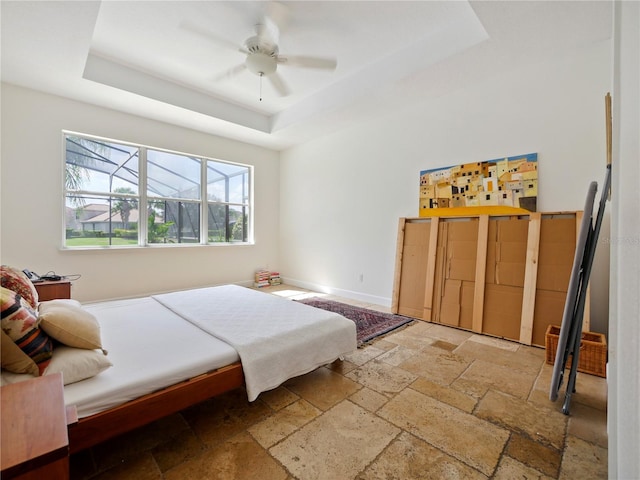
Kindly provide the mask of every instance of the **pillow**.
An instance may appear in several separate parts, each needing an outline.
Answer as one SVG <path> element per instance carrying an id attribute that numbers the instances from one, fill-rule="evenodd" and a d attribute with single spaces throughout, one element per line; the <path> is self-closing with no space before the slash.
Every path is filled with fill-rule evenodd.
<path id="1" fill-rule="evenodd" d="M 94 376 L 112 366 L 111 362 L 102 351 L 75 348 L 59 345 L 55 349 L 50 364 L 43 373 L 46 375 L 62 372 L 64 385 L 77 382 Z"/>
<path id="2" fill-rule="evenodd" d="M 4 331 L 0 330 L 1 340 L 0 348 L 1 364 L 2 368 L 13 373 L 27 373 L 36 376 L 40 374 L 37 366 L 34 361 L 17 346 Z"/>
<path id="3" fill-rule="evenodd" d="M 74 299 L 53 299 L 55 300 L 50 300 L 44 301 L 39 303 L 39 309 L 42 308 L 42 305 L 61 305 L 68 306 L 81 307 L 81 303 L 78 301 Z"/>
<path id="4" fill-rule="evenodd" d="M 9 372 L 8 370 L 2 369 L 0 372 L 0 385 L 2 386 L 20 382 L 32 380 L 38 377 L 30 374 L 20 374 Z"/>
<path id="5" fill-rule="evenodd" d="M 1 280 L 1 286 L 18 293 L 31 307 L 35 309 L 38 303 L 38 293 L 33 284 L 22 271 L 6 265 L 0 266 Z"/>
<path id="6" fill-rule="evenodd" d="M 81 307 L 78 302 L 67 300 L 53 300 L 40 303 L 39 314 L 40 327 L 51 337 L 67 346 L 84 349 L 102 349 L 99 323 L 93 315 Z"/>
<path id="7" fill-rule="evenodd" d="M 37 364 L 40 375 L 48 365 L 51 358 L 54 343 L 38 325 L 38 319 L 35 313 L 18 293 L 1 286 L 1 327 L 5 334 L 26 354 Z"/>

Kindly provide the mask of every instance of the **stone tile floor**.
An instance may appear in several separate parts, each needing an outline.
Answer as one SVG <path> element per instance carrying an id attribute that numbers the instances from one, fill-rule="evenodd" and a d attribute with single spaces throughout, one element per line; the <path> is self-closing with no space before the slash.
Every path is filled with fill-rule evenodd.
<path id="1" fill-rule="evenodd" d="M 561 413 L 561 399 L 552 404 L 547 397 L 552 367 L 545 364 L 545 350 L 438 325 L 419 321 L 375 341 L 344 359 L 288 381 L 249 404 L 242 390 L 227 393 L 71 457 L 71 479 L 238 479 L 361 480 L 384 479 L 607 479 L 606 379 L 578 373 L 577 391 L 572 400 L 570 417 Z M 291 298 L 317 294 L 286 286 L 266 288 L 268 292 Z M 332 299 L 385 311 L 389 309 L 328 295 Z"/>

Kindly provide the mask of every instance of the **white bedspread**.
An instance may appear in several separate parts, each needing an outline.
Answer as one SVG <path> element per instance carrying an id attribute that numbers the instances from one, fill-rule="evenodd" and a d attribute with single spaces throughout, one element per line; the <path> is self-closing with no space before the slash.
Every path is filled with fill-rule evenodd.
<path id="1" fill-rule="evenodd" d="M 66 405 L 75 405 L 80 418 L 117 406 L 144 395 L 238 361 L 240 357 L 233 348 L 224 342 L 207 334 L 149 297 L 134 299 L 103 302 L 84 306 L 87 310 L 97 317 L 101 326 L 102 343 L 109 352 L 108 357 L 114 365 L 93 378 L 65 386 L 64 392 Z"/>
<path id="2" fill-rule="evenodd" d="M 234 285 L 221 286 L 169 293 L 152 296 L 155 300 L 208 333 L 230 344 L 237 350 L 242 362 L 249 401 L 254 401 L 261 392 L 275 388 L 288 379 L 309 372 L 320 366 L 331 362 L 357 349 L 355 323 L 338 314 L 322 310 L 265 293 Z"/>

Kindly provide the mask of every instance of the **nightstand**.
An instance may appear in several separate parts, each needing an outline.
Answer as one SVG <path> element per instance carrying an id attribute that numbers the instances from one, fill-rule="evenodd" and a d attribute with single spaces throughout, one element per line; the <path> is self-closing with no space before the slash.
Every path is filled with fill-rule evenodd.
<path id="1" fill-rule="evenodd" d="M 70 299 L 71 297 L 70 291 L 71 287 L 71 281 L 64 279 L 56 281 L 45 281 L 34 283 L 35 288 L 38 293 L 38 301 L 46 301 L 56 299 Z"/>
<path id="2" fill-rule="evenodd" d="M 58 373 L 4 386 L 0 388 L 1 406 L 1 475 L 3 480 L 13 478 L 21 480 L 42 479 L 69 479 L 68 441 L 67 425 L 78 420 L 74 408 L 66 410 L 64 402 L 62 374 Z"/>

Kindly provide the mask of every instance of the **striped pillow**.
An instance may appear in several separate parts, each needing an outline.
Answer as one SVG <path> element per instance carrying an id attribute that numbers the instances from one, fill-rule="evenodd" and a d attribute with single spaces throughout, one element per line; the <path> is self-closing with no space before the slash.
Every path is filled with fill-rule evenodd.
<path id="1" fill-rule="evenodd" d="M 43 330 L 39 328 L 37 315 L 24 299 L 17 293 L 1 286 L 1 328 L 15 344 L 35 362 L 41 375 L 48 365 L 51 359 L 53 348 L 53 343 L 51 339 Z"/>

